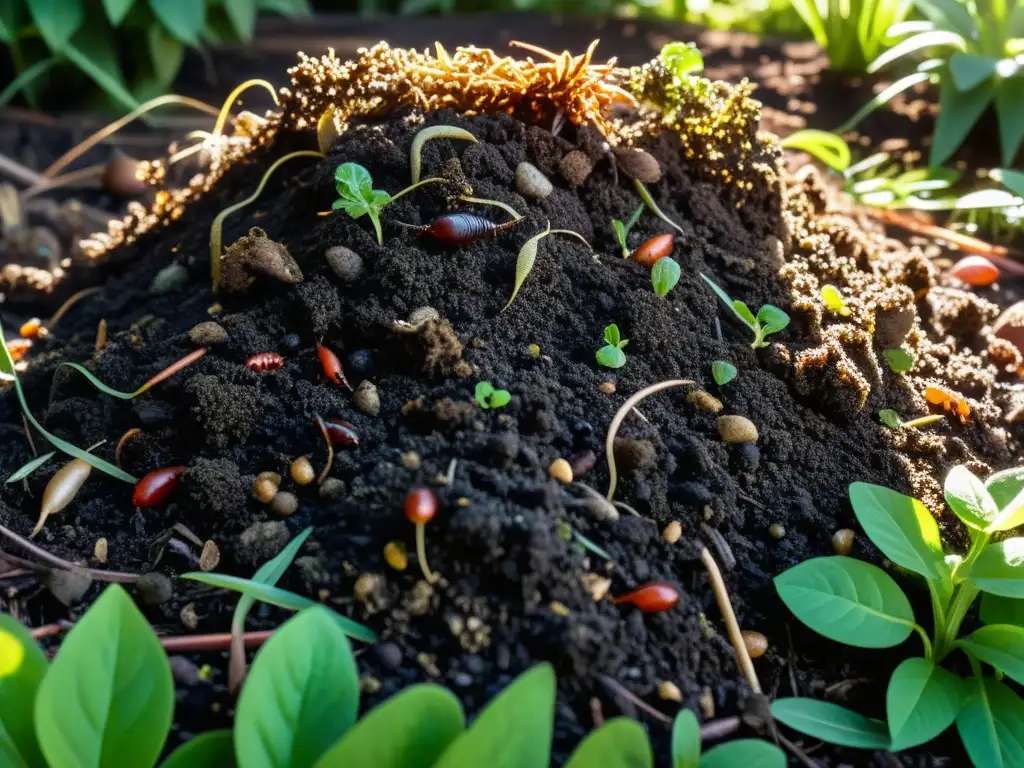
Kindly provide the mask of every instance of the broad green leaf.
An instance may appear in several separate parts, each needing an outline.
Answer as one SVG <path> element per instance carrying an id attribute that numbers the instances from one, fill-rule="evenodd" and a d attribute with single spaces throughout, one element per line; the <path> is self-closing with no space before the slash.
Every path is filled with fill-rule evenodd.
<path id="1" fill-rule="evenodd" d="M 307 0 L 257 0 L 257 5 L 259 10 L 265 10 L 279 13 L 283 15 L 292 17 L 299 16 L 308 16 L 312 13 Z"/>
<path id="2" fill-rule="evenodd" d="M 999 60 L 991 57 L 978 56 L 957 52 L 952 54 L 949 61 L 949 69 L 957 89 L 962 92 L 971 90 L 995 74 Z"/>
<path id="3" fill-rule="evenodd" d="M 679 711 L 674 720 L 672 729 L 671 746 L 672 768 L 698 768 L 701 754 L 701 738 L 700 727 L 696 717 L 690 709 L 684 708 Z"/>
<path id="4" fill-rule="evenodd" d="M 377 706 L 363 717 L 334 745 L 316 762 L 316 768 L 430 768 L 449 745 L 465 729 L 465 718 L 459 701 L 449 690 L 433 684 L 419 684 L 406 689 Z"/>
<path id="5" fill-rule="evenodd" d="M 699 764 L 700 768 L 741 768 L 745 766 L 752 768 L 787 768 L 786 754 L 778 747 L 766 741 L 748 738 L 734 740 L 710 749 L 701 756 Z"/>
<path id="6" fill-rule="evenodd" d="M 835 745 L 867 749 L 888 749 L 890 744 L 887 728 L 884 722 L 866 717 L 833 703 L 806 698 L 781 698 L 771 703 L 771 713 L 775 719 L 799 732 Z"/>
<path id="7" fill-rule="evenodd" d="M 313 527 L 309 526 L 293 538 L 278 554 L 258 568 L 251 581 L 265 584 L 273 587 L 291 564 L 300 548 L 313 531 Z M 232 617 L 232 626 L 241 631 L 244 626 L 247 616 L 257 599 L 250 594 L 244 592 L 240 597 Z"/>
<path id="8" fill-rule="evenodd" d="M 944 483 L 944 494 L 946 502 L 957 517 L 965 524 L 974 530 L 984 530 L 997 516 L 999 511 L 995 501 L 988 492 L 984 483 L 972 473 L 966 466 L 958 465 L 949 472 Z"/>
<path id="9" fill-rule="evenodd" d="M 681 270 L 679 264 L 673 259 L 667 256 L 658 260 L 653 267 L 651 271 L 652 286 L 656 294 L 663 297 L 676 286 L 681 276 Z"/>
<path id="10" fill-rule="evenodd" d="M 977 630 L 970 635 L 957 641 L 957 645 L 971 653 L 982 661 L 994 667 L 1018 683 L 1024 682 L 1024 628 L 1007 624 L 990 624 Z"/>
<path id="11" fill-rule="evenodd" d="M 814 129 L 805 129 L 796 131 L 785 138 L 780 142 L 782 147 L 802 151 L 811 155 L 833 170 L 839 172 L 845 171 L 851 165 L 851 154 L 848 144 L 839 136 L 830 132 Z"/>
<path id="12" fill-rule="evenodd" d="M 908 600 L 893 578 L 876 566 L 847 557 L 820 557 L 807 560 L 780 574 L 774 581 L 781 598 L 798 619 L 815 631 L 833 640 L 858 647 L 881 648 L 897 645 L 905 640 L 913 630 L 914 622 L 912 610 Z"/>
<path id="13" fill-rule="evenodd" d="M 1010 598 L 1024 598 L 1024 538 L 1017 537 L 986 545 L 973 565 L 970 576 L 971 580 L 982 591 Z"/>
<path id="14" fill-rule="evenodd" d="M 598 350 L 596 354 L 596 360 L 599 365 L 613 369 L 620 368 L 626 364 L 626 356 L 618 346 L 606 345 Z"/>
<path id="15" fill-rule="evenodd" d="M 745 324 L 755 332 L 758 330 L 758 325 L 753 315 L 743 302 L 734 302 L 728 294 L 706 275 L 701 274 L 702 279 L 708 284 L 723 303 Z"/>
<path id="16" fill-rule="evenodd" d="M 973 765 L 988 768 L 1015 768 L 1024 764 L 1024 702 L 1008 687 L 993 679 L 972 678 L 969 682 L 971 690 L 970 696 L 958 715 L 956 722 L 961 739 Z"/>
<path id="17" fill-rule="evenodd" d="M 982 622 L 990 625 L 1007 624 L 1024 627 L 1024 599 L 1016 599 L 1004 597 L 988 593 L 982 593 L 980 603 L 979 615 Z"/>
<path id="18" fill-rule="evenodd" d="M 161 751 L 171 723 L 174 706 L 174 687 L 167 657 L 151 628 L 125 591 L 117 584 L 109 586 L 67 635 L 39 689 L 35 704 L 36 731 L 43 754 L 50 765 L 65 768 L 117 768 L 153 765 Z"/>
<path id="19" fill-rule="evenodd" d="M 776 333 L 784 329 L 790 322 L 790 316 L 782 310 L 770 304 L 765 304 L 759 310 L 756 317 L 757 321 L 763 326 L 763 335 L 767 335 Z"/>
<path id="20" fill-rule="evenodd" d="M 247 768 L 310 768 L 356 722 L 359 704 L 359 674 L 347 638 L 325 608 L 318 606 L 303 611 L 285 623 L 257 654 L 239 699 L 234 732 L 235 751 L 239 763 Z"/>
<path id="21" fill-rule="evenodd" d="M 45 74 L 55 65 L 62 62 L 62 58 L 58 56 L 53 56 L 36 62 L 25 69 L 8 84 L 0 93 L 0 106 L 5 105 L 24 89 L 28 88 L 35 80 Z M 2 30 L 2 21 L 0 21 L 0 30 Z"/>
<path id="22" fill-rule="evenodd" d="M 943 78 L 940 85 L 939 114 L 936 123 L 930 157 L 930 166 L 941 166 L 959 147 L 986 108 L 991 103 L 993 95 L 993 87 L 991 83 L 984 83 L 967 92 L 958 91 L 949 78 Z"/>
<path id="23" fill-rule="evenodd" d="M 891 63 L 905 56 L 926 48 L 933 48 L 941 46 L 950 46 L 962 51 L 967 51 L 967 43 L 963 36 L 947 30 L 933 30 L 915 35 L 890 48 L 868 65 L 867 70 L 869 74 L 877 72 Z"/>
<path id="24" fill-rule="evenodd" d="M 661 49 L 658 57 L 673 76 L 681 80 L 703 70 L 704 66 L 703 58 L 698 48 L 692 43 L 673 42 L 666 45 Z"/>
<path id="25" fill-rule="evenodd" d="M 914 356 L 901 348 L 895 347 L 885 349 L 883 353 L 886 361 L 892 371 L 896 373 L 906 373 L 914 366 Z"/>
<path id="26" fill-rule="evenodd" d="M 11 768 L 34 768 L 44 764 L 36 738 L 34 727 L 34 701 L 39 687 L 47 671 L 46 656 L 34 641 L 29 631 L 11 616 L 0 614 L 0 763 Z"/>
<path id="27" fill-rule="evenodd" d="M 551 749 L 555 692 L 555 676 L 550 664 L 540 664 L 521 674 L 484 709 L 468 730 L 458 737 L 435 764 L 434 768 L 547 768 Z"/>
<path id="28" fill-rule="evenodd" d="M 33 21 L 43 39 L 49 48 L 56 53 L 62 52 L 70 39 L 81 26 L 85 17 L 83 0 L 31 0 L 27 5 Z"/>
<path id="29" fill-rule="evenodd" d="M 368 170 L 357 163 L 347 162 L 336 167 L 335 178 L 338 188 L 338 192 L 355 201 L 368 202 L 372 193 L 372 178 Z"/>
<path id="30" fill-rule="evenodd" d="M 352 219 L 357 219 L 371 212 L 369 207 L 364 201 L 343 199 L 335 200 L 332 204 L 332 208 L 336 210 L 340 208 L 344 210 Z"/>
<path id="31" fill-rule="evenodd" d="M 178 748 L 161 764 L 160 768 L 235 768 L 236 764 L 232 731 L 228 729 L 221 729 L 206 732 L 195 736 Z"/>
<path id="32" fill-rule="evenodd" d="M 235 31 L 240 39 L 247 42 L 253 38 L 257 13 L 256 0 L 229 0 L 223 5 Z"/>
<path id="33" fill-rule="evenodd" d="M 9 484 L 21 480 L 30 475 L 55 455 L 55 452 L 50 452 L 33 459 L 22 466 L 11 475 L 5 482 Z"/>
<path id="34" fill-rule="evenodd" d="M 116 28 L 121 22 L 134 4 L 136 0 L 102 0 L 104 9 L 107 17 L 111 25 Z"/>
<path id="35" fill-rule="evenodd" d="M 149 0 L 149 5 L 154 14 L 163 26 L 177 38 L 187 44 L 194 46 L 199 46 L 199 33 L 203 30 L 205 22 L 206 0 L 174 0 L 170 3 L 166 0 Z"/>
<path id="36" fill-rule="evenodd" d="M 608 344 L 617 346 L 621 340 L 620 330 L 616 324 L 612 324 L 604 328 L 604 339 Z"/>
<path id="37" fill-rule="evenodd" d="M 222 574 L 203 572 L 191 572 L 180 575 L 180 578 L 197 581 L 216 587 L 237 591 L 256 600 L 290 610 L 299 611 L 314 607 L 322 607 L 336 625 L 346 634 L 353 638 L 369 643 L 375 643 L 378 637 L 372 630 L 310 599 L 263 582 Z"/>
<path id="38" fill-rule="evenodd" d="M 1015 467 L 992 474 L 985 482 L 986 489 L 993 499 L 995 504 L 999 509 L 999 513 L 991 522 L 989 528 L 990 532 L 1009 530 L 1024 523 L 1024 467 Z"/>
<path id="39" fill-rule="evenodd" d="M 737 371 L 736 367 L 727 361 L 715 360 L 711 365 L 712 377 L 718 386 L 722 386 L 733 380 L 737 376 Z"/>
<path id="40" fill-rule="evenodd" d="M 923 658 L 910 658 L 902 662 L 894 671 L 889 683 L 886 696 L 886 704 L 892 751 L 899 751 L 930 741 L 953 724 L 965 698 L 965 692 L 962 680 L 952 673 Z"/>
<path id="41" fill-rule="evenodd" d="M 918 500 L 879 485 L 857 482 L 850 484 L 849 497 L 856 517 L 867 535 L 889 560 L 932 581 L 939 581 L 946 571 L 938 526 L 929 510 Z"/>
<path id="42" fill-rule="evenodd" d="M 653 768 L 653 757 L 646 731 L 639 723 L 629 717 L 617 717 L 608 721 L 598 729 L 590 733 L 579 745 L 563 768 L 595 768 L 599 765 L 603 768 Z"/>
<path id="43" fill-rule="evenodd" d="M 160 91 L 154 97 L 164 92 L 173 82 L 181 66 L 184 57 L 185 49 L 182 43 L 167 32 L 162 26 L 153 24 L 147 32 L 149 47 L 149 55 L 153 66 L 154 80 L 154 87 L 159 87 Z"/>
<path id="44" fill-rule="evenodd" d="M 1019 107 L 1024 101 L 1024 76 L 1019 75 L 998 81 L 996 88 L 995 101 L 999 128 L 1002 162 L 1007 165 L 1013 164 L 1024 138 L 1024 116 Z M 1024 15 L 1024 6 L 1017 7 Z"/>

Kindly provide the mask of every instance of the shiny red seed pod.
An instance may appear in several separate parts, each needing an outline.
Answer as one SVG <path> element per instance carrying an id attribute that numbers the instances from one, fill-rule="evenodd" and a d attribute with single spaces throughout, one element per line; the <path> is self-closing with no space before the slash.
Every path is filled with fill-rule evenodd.
<path id="1" fill-rule="evenodd" d="M 265 352 L 252 355 L 246 360 L 245 365 L 246 368 L 255 372 L 261 373 L 280 369 L 285 363 L 285 358 L 276 352 Z"/>
<path id="2" fill-rule="evenodd" d="M 324 423 L 328 435 L 332 445 L 359 446 L 359 435 L 354 425 L 346 421 L 339 419 L 328 419 Z"/>
<path id="3" fill-rule="evenodd" d="M 655 581 L 646 584 L 624 595 L 612 599 L 614 604 L 629 603 L 644 612 L 660 612 L 669 610 L 678 604 L 680 597 L 679 593 L 675 587 L 665 582 Z"/>
<path id="4" fill-rule="evenodd" d="M 639 246 L 632 254 L 632 259 L 636 262 L 647 267 L 652 267 L 659 260 L 669 255 L 673 251 L 674 237 L 672 234 L 662 234 L 649 239 Z"/>
<path id="5" fill-rule="evenodd" d="M 325 375 L 337 385 L 342 386 L 352 392 L 352 388 L 345 375 L 339 358 L 328 348 L 321 343 L 317 343 L 317 347 L 318 355 Z"/>
<path id="6" fill-rule="evenodd" d="M 418 525 L 423 525 L 430 521 L 436 513 L 438 504 L 437 495 L 430 489 L 421 487 L 412 489 L 407 495 L 404 502 L 404 513 L 411 522 Z"/>
<path id="7" fill-rule="evenodd" d="M 144 476 L 136 485 L 133 496 L 133 503 L 136 507 L 143 508 L 153 507 L 164 502 L 176 488 L 182 475 L 188 468 L 182 465 L 155 470 Z"/>

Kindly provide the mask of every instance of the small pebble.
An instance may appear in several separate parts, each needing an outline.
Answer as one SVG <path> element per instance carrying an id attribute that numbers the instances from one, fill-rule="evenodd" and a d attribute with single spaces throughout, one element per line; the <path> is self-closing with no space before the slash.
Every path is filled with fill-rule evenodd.
<path id="1" fill-rule="evenodd" d="M 107 562 L 108 554 L 108 542 L 106 538 L 98 538 L 95 543 L 93 556 L 95 561 L 100 564 L 104 564 Z"/>
<path id="2" fill-rule="evenodd" d="M 279 344 L 280 349 L 284 352 L 291 353 L 297 352 L 301 345 L 301 337 L 296 333 L 287 333 L 280 339 Z"/>
<path id="3" fill-rule="evenodd" d="M 200 680 L 200 674 L 198 666 L 187 658 L 176 654 L 168 659 L 174 681 L 180 685 L 187 687 L 191 687 L 199 684 Z"/>
<path id="4" fill-rule="evenodd" d="M 68 607 L 78 604 L 83 598 L 93 583 L 93 579 L 84 573 L 64 570 L 53 570 L 47 572 L 44 581 L 46 588 L 59 602 Z"/>
<path id="5" fill-rule="evenodd" d="M 539 358 L 541 354 L 541 347 L 536 344 L 529 344 L 529 354 L 534 358 Z"/>
<path id="6" fill-rule="evenodd" d="M 559 601 L 552 601 L 549 605 L 550 609 L 556 614 L 565 617 L 569 616 L 571 612 L 569 608 Z"/>
<path id="7" fill-rule="evenodd" d="M 179 618 L 183 626 L 190 630 L 195 630 L 198 626 L 199 620 L 194 603 L 187 603 L 181 610 L 179 614 Z"/>
<path id="8" fill-rule="evenodd" d="M 604 394 L 614 394 L 616 390 L 616 386 L 614 382 L 608 381 L 604 381 L 599 386 L 599 391 Z"/>
<path id="9" fill-rule="evenodd" d="M 257 477 L 254 482 L 252 490 L 252 497 L 261 503 L 266 504 L 270 503 L 279 490 L 281 480 L 281 476 L 277 473 L 271 472 L 262 472 Z"/>
<path id="10" fill-rule="evenodd" d="M 374 599 L 374 595 L 383 586 L 383 581 L 380 575 L 372 573 L 363 573 L 357 579 L 353 587 L 353 594 L 356 600 L 360 602 L 366 603 Z"/>
<path id="11" fill-rule="evenodd" d="M 371 695 L 376 693 L 381 689 L 381 684 L 379 680 L 372 676 L 366 676 L 359 679 L 359 692 Z"/>
<path id="12" fill-rule="evenodd" d="M 324 255 L 329 267 L 340 280 L 345 283 L 352 283 L 359 279 L 363 271 L 364 263 L 362 258 L 352 250 L 343 246 L 335 246 L 327 250 Z"/>
<path id="13" fill-rule="evenodd" d="M 345 485 L 343 481 L 337 478 L 329 477 L 320 484 L 319 493 L 320 498 L 326 500 L 337 500 L 342 498 L 345 493 Z"/>
<path id="14" fill-rule="evenodd" d="M 189 276 L 188 271 L 184 266 L 178 263 L 174 263 L 164 268 L 159 271 L 152 281 L 149 287 L 149 293 L 159 295 L 168 294 L 179 290 L 185 286 L 188 281 Z"/>
<path id="15" fill-rule="evenodd" d="M 270 509 L 276 514 L 282 517 L 286 517 L 290 516 L 296 512 L 298 508 L 298 500 L 296 496 L 289 492 L 278 492 L 273 498 L 270 504 Z"/>
<path id="16" fill-rule="evenodd" d="M 441 319 L 440 313 L 435 308 L 428 306 L 422 306 L 410 312 L 407 318 L 407 322 L 411 325 L 416 326 L 432 320 L 436 321 Z"/>
<path id="17" fill-rule="evenodd" d="M 353 396 L 353 402 L 357 409 L 361 412 L 372 417 L 378 415 L 380 411 L 380 399 L 377 387 L 370 380 L 363 380 L 358 386 Z"/>
<path id="18" fill-rule="evenodd" d="M 570 485 L 573 481 L 573 474 L 572 467 L 566 459 L 562 458 L 558 458 L 553 461 L 549 467 L 549 474 L 552 478 L 565 485 Z"/>
<path id="19" fill-rule="evenodd" d="M 215 542 L 211 540 L 207 540 L 204 544 L 199 560 L 200 569 L 205 572 L 212 571 L 219 565 L 220 559 L 220 552 L 218 547 Z"/>
<path id="20" fill-rule="evenodd" d="M 592 172 L 593 168 L 593 164 L 588 155 L 581 151 L 577 150 L 572 150 L 559 161 L 558 167 L 561 174 L 571 186 L 579 186 L 583 184 Z"/>
<path id="21" fill-rule="evenodd" d="M 784 526 L 778 523 L 775 523 L 769 526 L 768 531 L 769 534 L 773 539 L 780 540 L 784 538 L 786 534 L 786 530 Z"/>
<path id="22" fill-rule="evenodd" d="M 742 630 L 742 635 L 744 643 L 751 658 L 756 659 L 764 655 L 768 649 L 768 640 L 762 633 L 748 630 Z"/>
<path id="23" fill-rule="evenodd" d="M 226 330 L 218 323 L 211 321 L 207 321 L 198 324 L 191 328 L 188 333 L 189 339 L 197 346 L 213 346 L 219 344 L 225 343 L 229 340 L 229 336 Z"/>
<path id="24" fill-rule="evenodd" d="M 754 443 L 743 443 L 735 448 L 733 454 L 733 463 L 738 471 L 754 473 L 758 471 L 760 459 L 760 449 Z"/>
<path id="25" fill-rule="evenodd" d="M 415 470 L 419 468 L 421 464 L 421 457 L 416 451 L 409 451 L 401 455 L 402 464 L 408 469 Z"/>
<path id="26" fill-rule="evenodd" d="M 697 389 L 687 393 L 686 398 L 687 402 L 702 410 L 713 413 L 717 413 L 721 411 L 723 407 L 723 403 L 717 398 L 703 390 Z"/>
<path id="27" fill-rule="evenodd" d="M 657 689 L 658 695 L 662 700 L 678 702 L 682 701 L 682 695 L 680 690 L 677 685 L 669 681 L 663 681 L 658 684 Z"/>
<path id="28" fill-rule="evenodd" d="M 553 186 L 549 179 L 535 166 L 527 162 L 522 162 L 515 168 L 515 186 L 517 191 L 525 197 L 529 197 L 540 200 L 546 198 L 553 190 Z"/>
<path id="29" fill-rule="evenodd" d="M 162 604 L 171 599 L 173 595 L 173 587 L 169 578 L 161 573 L 153 571 L 142 575 L 136 583 L 135 589 L 139 602 L 146 606 L 154 606 Z"/>
<path id="30" fill-rule="evenodd" d="M 390 567 L 397 571 L 404 571 L 408 566 L 408 559 L 404 544 L 396 541 L 390 541 L 385 546 L 383 552 L 385 560 Z"/>
<path id="31" fill-rule="evenodd" d="M 755 443 L 758 439 L 758 432 L 754 423 L 745 417 L 736 415 L 718 416 L 717 425 L 719 433 L 724 441 L 731 444 L 746 443 Z"/>
<path id="32" fill-rule="evenodd" d="M 238 545 L 235 549 L 236 556 L 243 562 L 254 563 L 262 563 L 272 558 L 280 552 L 292 537 L 284 521 L 275 520 L 254 522 L 238 535 Z"/>
<path id="33" fill-rule="evenodd" d="M 848 556 L 852 549 L 855 537 L 854 531 L 850 529 L 844 528 L 836 531 L 832 537 L 832 544 L 835 555 Z"/>
<path id="34" fill-rule="evenodd" d="M 610 590 L 611 584 L 611 579 L 591 573 L 585 573 L 582 578 L 585 585 L 588 589 L 594 602 L 599 602 L 605 598 Z"/>
<path id="35" fill-rule="evenodd" d="M 316 475 L 315 471 L 308 457 L 304 456 L 300 456 L 293 461 L 290 467 L 290 473 L 291 477 L 298 485 L 303 486 L 310 484 L 315 479 Z"/>
<path id="36" fill-rule="evenodd" d="M 663 539 L 670 544 L 675 544 L 681 538 L 682 532 L 682 527 L 680 522 L 676 521 L 671 521 L 664 529 L 662 533 Z"/>
<path id="37" fill-rule="evenodd" d="M 402 665 L 403 657 L 401 649 L 394 643 L 382 643 L 375 647 L 377 655 L 383 665 L 387 668 L 392 670 L 397 669 Z"/>

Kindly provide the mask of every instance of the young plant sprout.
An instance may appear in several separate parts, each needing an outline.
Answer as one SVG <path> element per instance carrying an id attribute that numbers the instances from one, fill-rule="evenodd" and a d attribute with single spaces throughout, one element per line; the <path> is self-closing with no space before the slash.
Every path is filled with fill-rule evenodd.
<path id="1" fill-rule="evenodd" d="M 737 373 L 736 367 L 727 361 L 716 360 L 711 363 L 711 370 L 713 379 L 716 383 L 720 387 L 730 382 L 736 377 Z"/>
<path id="2" fill-rule="evenodd" d="M 427 582 L 433 584 L 438 580 L 438 576 L 430 570 L 426 557 L 425 546 L 425 526 L 436 514 L 438 504 L 437 495 L 430 489 L 421 487 L 412 489 L 407 495 L 404 504 L 404 511 L 406 516 L 416 527 L 416 537 L 417 555 L 421 570 Z"/>
<path id="3" fill-rule="evenodd" d="M 367 169 L 356 163 L 349 162 L 337 166 L 335 173 L 336 189 L 340 197 L 332 205 L 332 210 L 344 209 L 354 220 L 368 214 L 374 227 L 378 243 L 383 245 L 383 235 L 380 220 L 380 212 L 392 199 L 391 195 L 383 190 L 374 190 L 372 177 Z"/>
<path id="4" fill-rule="evenodd" d="M 677 230 L 681 235 L 686 236 L 686 232 L 676 223 L 667 216 L 657 205 L 644 183 L 638 179 L 634 179 L 634 183 L 638 193 L 649 210 L 670 226 Z"/>
<path id="5" fill-rule="evenodd" d="M 489 381 L 481 381 L 476 385 L 474 395 L 476 402 L 484 409 L 493 409 L 500 408 L 508 404 L 511 399 L 510 393 L 506 390 L 496 390 Z"/>
<path id="6" fill-rule="evenodd" d="M 721 300 L 754 334 L 754 339 L 751 345 L 754 349 L 766 347 L 765 337 L 783 330 L 790 322 L 789 316 L 782 310 L 770 304 L 763 305 L 755 316 L 744 302 L 732 300 L 725 291 L 705 275 L 700 276 L 707 282 Z"/>
<path id="7" fill-rule="evenodd" d="M 657 295 L 663 297 L 676 286 L 681 276 L 681 270 L 679 264 L 670 257 L 666 256 L 657 260 L 654 265 L 651 272 L 651 277 L 653 289 Z"/>
<path id="8" fill-rule="evenodd" d="M 924 426 L 941 421 L 945 418 L 943 414 L 933 414 L 921 417 L 905 422 L 903 422 L 896 411 L 889 409 L 881 409 L 878 415 L 881 422 L 888 427 L 892 429 L 911 428 L 915 428 Z"/>
<path id="9" fill-rule="evenodd" d="M 669 610 L 677 605 L 680 599 L 679 591 L 673 586 L 665 582 L 655 581 L 646 584 L 626 594 L 611 599 L 614 604 L 630 604 L 645 612 L 661 612 Z"/>
<path id="10" fill-rule="evenodd" d="M 25 479 L 53 457 L 57 452 L 51 452 L 34 458 L 22 466 L 13 473 L 5 480 L 5 484 L 10 484 Z"/>
<path id="11" fill-rule="evenodd" d="M 604 329 L 604 338 L 607 344 L 596 352 L 596 360 L 599 365 L 615 369 L 620 368 L 626 364 L 626 357 L 623 351 L 629 340 L 622 339 L 617 325 L 613 323 Z"/>
<path id="12" fill-rule="evenodd" d="M 630 232 L 637 222 L 644 211 L 645 206 L 642 203 L 624 223 L 617 219 L 612 219 L 612 225 L 624 259 L 629 258 L 630 252 L 627 243 L 627 239 Z"/>
<path id="13" fill-rule="evenodd" d="M 339 387 L 343 387 L 351 392 L 353 390 L 345 375 L 340 361 L 336 354 L 323 344 L 319 342 L 317 344 L 317 350 L 319 358 L 324 374 Z"/>
<path id="14" fill-rule="evenodd" d="M 542 239 L 552 234 L 566 234 L 577 238 L 590 248 L 589 244 L 582 235 L 571 230 L 558 229 L 552 230 L 549 222 L 544 231 L 528 239 L 521 248 L 517 257 L 514 289 L 509 300 L 502 311 L 506 310 L 516 297 L 526 278 L 532 270 L 536 260 L 539 244 Z"/>
<path id="15" fill-rule="evenodd" d="M 445 125 L 439 125 L 421 129 L 414 138 L 410 150 L 411 183 L 415 184 L 420 181 L 422 148 L 426 142 L 433 139 L 442 138 L 464 140 L 477 143 L 477 139 L 470 132 L 457 127 Z"/>
<path id="16" fill-rule="evenodd" d="M 913 355 L 898 347 L 886 348 L 883 353 L 886 361 L 892 371 L 896 373 L 907 373 L 913 366 L 915 361 Z"/>
<path id="17" fill-rule="evenodd" d="M 834 285 L 828 284 L 821 288 L 820 295 L 822 300 L 830 310 L 842 316 L 848 316 L 852 313 L 845 305 L 843 298 L 839 290 Z"/>

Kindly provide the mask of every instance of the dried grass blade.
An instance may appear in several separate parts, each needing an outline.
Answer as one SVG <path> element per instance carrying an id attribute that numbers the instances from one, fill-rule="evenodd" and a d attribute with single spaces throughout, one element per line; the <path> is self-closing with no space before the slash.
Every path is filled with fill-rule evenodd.
<path id="1" fill-rule="evenodd" d="M 510 298 L 502 311 L 506 310 L 516 297 L 521 287 L 535 264 L 539 242 L 550 233 L 550 222 L 544 231 L 528 239 L 521 248 L 517 257 L 514 289 Z"/>

